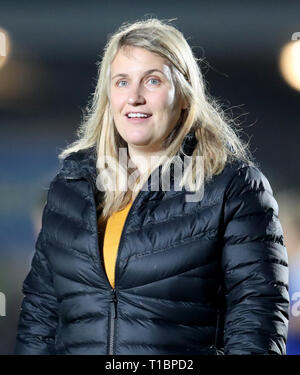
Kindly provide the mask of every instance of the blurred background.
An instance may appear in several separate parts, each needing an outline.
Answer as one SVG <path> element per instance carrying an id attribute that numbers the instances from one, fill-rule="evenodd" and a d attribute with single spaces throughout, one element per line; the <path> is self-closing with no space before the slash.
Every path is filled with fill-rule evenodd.
<path id="1" fill-rule="evenodd" d="M 201 65 L 210 94 L 219 99 L 228 112 L 239 119 L 243 132 L 243 138 L 250 141 L 252 152 L 261 169 L 270 182 L 279 205 L 279 214 L 284 231 L 290 266 L 290 289 L 291 305 L 287 354 L 300 354 L 300 185 L 299 162 L 300 94 L 300 1 L 294 1 L 191 1 L 166 1 L 135 2 L 126 0 L 102 1 L 53 0 L 49 1 L 34 1 L 0 0 L 0 168 L 0 354 L 12 354 L 22 299 L 22 284 L 29 271 L 49 183 L 59 168 L 58 155 L 61 149 L 74 140 L 83 111 L 96 85 L 96 66 L 108 37 L 124 22 L 152 16 L 162 19 L 178 18 L 173 23 L 183 32 L 197 57 L 205 59 Z"/>

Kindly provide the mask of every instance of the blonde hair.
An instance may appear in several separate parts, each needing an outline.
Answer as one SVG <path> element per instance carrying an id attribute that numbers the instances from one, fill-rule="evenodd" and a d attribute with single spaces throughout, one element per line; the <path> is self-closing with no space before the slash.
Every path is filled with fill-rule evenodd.
<path id="1" fill-rule="evenodd" d="M 59 158 L 63 159 L 71 153 L 84 149 L 96 146 L 98 160 L 107 156 L 118 162 L 118 151 L 120 147 L 126 147 L 126 142 L 118 135 L 109 108 L 110 74 L 110 67 L 113 60 L 120 48 L 127 46 L 141 47 L 166 59 L 170 62 L 173 77 L 177 95 L 185 99 L 189 107 L 183 111 L 179 121 L 167 139 L 164 145 L 165 153 L 165 159 L 160 160 L 163 173 L 167 170 L 172 159 L 179 151 L 184 138 L 189 131 L 194 131 L 198 141 L 192 155 L 192 168 L 183 175 L 180 185 L 187 184 L 192 192 L 199 189 L 199 181 L 194 185 L 191 176 L 195 176 L 196 156 L 203 157 L 203 177 L 205 181 L 222 172 L 226 163 L 235 159 L 240 159 L 252 164 L 248 145 L 244 144 L 233 129 L 234 120 L 228 119 L 218 102 L 205 92 L 205 85 L 198 61 L 182 33 L 167 21 L 152 18 L 131 23 L 125 23 L 110 37 L 104 49 L 104 54 L 101 62 L 97 63 L 98 69 L 98 82 L 91 103 L 87 106 L 85 115 L 77 133 L 78 139 L 60 153 Z M 132 199 L 132 191 L 109 191 L 107 188 L 100 206 L 102 210 L 101 215 L 105 220 L 114 212 L 124 207 Z M 139 176 L 138 181 L 142 187 L 154 168 L 146 176 Z M 97 169 L 103 177 L 108 173 L 108 169 Z M 127 177 L 133 170 L 125 166 Z"/>

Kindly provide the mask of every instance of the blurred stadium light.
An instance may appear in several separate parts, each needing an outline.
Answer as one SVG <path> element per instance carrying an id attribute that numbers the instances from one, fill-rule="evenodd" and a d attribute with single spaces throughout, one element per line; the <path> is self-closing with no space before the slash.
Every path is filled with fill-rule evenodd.
<path id="1" fill-rule="evenodd" d="M 293 88 L 300 91 L 300 39 L 298 40 L 293 40 L 283 47 L 280 54 L 280 67 L 281 73 L 286 82 Z"/>
<path id="2" fill-rule="evenodd" d="M 10 46 L 9 37 L 7 31 L 6 31 L 2 28 L 0 28 L 0 69 L 6 62 L 9 54 Z"/>

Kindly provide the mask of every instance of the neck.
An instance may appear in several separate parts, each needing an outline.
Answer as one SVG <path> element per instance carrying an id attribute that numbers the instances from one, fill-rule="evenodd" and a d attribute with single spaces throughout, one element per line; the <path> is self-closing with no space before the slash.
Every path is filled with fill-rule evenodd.
<path id="1" fill-rule="evenodd" d="M 148 175 L 151 171 L 156 166 L 160 159 L 164 154 L 164 150 L 154 151 L 146 151 L 142 150 L 134 149 L 129 146 L 128 145 L 128 150 L 130 158 L 133 163 L 138 169 L 140 175 L 143 176 L 146 174 Z"/>

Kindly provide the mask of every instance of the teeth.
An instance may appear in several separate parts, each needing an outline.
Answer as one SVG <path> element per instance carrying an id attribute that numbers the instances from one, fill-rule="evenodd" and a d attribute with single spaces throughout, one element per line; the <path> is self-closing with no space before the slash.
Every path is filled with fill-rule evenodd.
<path id="1" fill-rule="evenodd" d="M 130 113 L 129 112 L 128 117 L 147 117 L 149 116 L 141 113 Z"/>

